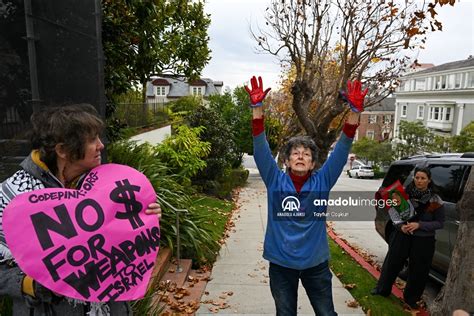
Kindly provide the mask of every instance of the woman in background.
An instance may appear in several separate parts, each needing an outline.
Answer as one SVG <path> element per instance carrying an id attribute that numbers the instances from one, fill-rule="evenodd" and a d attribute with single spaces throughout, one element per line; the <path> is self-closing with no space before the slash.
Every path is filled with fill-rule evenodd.
<path id="1" fill-rule="evenodd" d="M 371 294 L 386 296 L 390 295 L 392 286 L 397 276 L 402 269 L 407 259 L 409 259 L 408 270 L 408 277 L 404 293 L 404 300 L 410 307 L 416 309 L 428 279 L 431 264 L 435 248 L 435 231 L 443 227 L 445 218 L 444 210 L 442 207 L 442 201 L 438 195 L 434 193 L 432 189 L 431 172 L 425 168 L 417 168 L 415 171 L 413 181 L 407 186 L 406 191 L 409 197 L 409 207 L 414 209 L 408 219 L 394 223 L 395 229 L 390 238 L 389 249 L 383 264 L 382 271 L 376 287 L 371 292 Z M 394 214 L 394 210 L 389 210 L 390 213 Z"/>

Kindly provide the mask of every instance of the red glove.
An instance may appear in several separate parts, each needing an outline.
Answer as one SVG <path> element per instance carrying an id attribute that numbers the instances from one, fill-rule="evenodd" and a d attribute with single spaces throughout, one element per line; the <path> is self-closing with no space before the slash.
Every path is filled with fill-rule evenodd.
<path id="1" fill-rule="evenodd" d="M 263 89 L 263 84 L 262 79 L 260 76 L 258 77 L 259 83 L 257 83 L 257 79 L 254 75 L 251 79 L 251 83 L 252 89 L 251 91 L 247 86 L 244 86 L 245 90 L 246 90 L 250 97 L 251 103 L 251 107 L 257 107 L 262 106 L 262 102 L 263 100 L 271 89 L 272 88 L 267 88 L 264 92 Z"/>
<path id="2" fill-rule="evenodd" d="M 361 82 L 355 79 L 352 83 L 349 79 L 347 82 L 347 92 L 343 91 L 340 91 L 342 98 L 349 104 L 352 111 L 357 113 L 365 111 L 363 106 L 365 95 L 369 92 L 367 87 L 363 92 L 362 89 Z"/>

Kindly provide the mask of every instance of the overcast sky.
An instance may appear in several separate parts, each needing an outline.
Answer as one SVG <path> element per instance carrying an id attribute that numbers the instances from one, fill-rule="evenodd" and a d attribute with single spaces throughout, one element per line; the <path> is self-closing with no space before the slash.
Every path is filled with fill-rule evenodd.
<path id="1" fill-rule="evenodd" d="M 209 30 L 210 41 L 209 45 L 212 51 L 212 59 L 203 71 L 203 77 L 208 77 L 214 80 L 222 80 L 224 84 L 232 89 L 247 82 L 252 75 L 261 75 L 264 79 L 264 85 L 276 89 L 280 78 L 280 67 L 277 59 L 273 55 L 256 53 L 256 44 L 249 31 L 249 26 L 264 25 L 264 12 L 270 0 L 206 0 L 205 11 L 211 15 L 211 24 Z M 472 0 L 459 0 L 454 7 L 445 6 L 437 10 L 439 14 L 439 19 L 443 24 L 443 32 L 436 32 L 428 36 L 426 48 L 418 53 L 418 62 L 423 63 L 433 63 L 437 65 L 452 61 L 465 59 L 470 55 L 474 55 L 474 5 Z"/>

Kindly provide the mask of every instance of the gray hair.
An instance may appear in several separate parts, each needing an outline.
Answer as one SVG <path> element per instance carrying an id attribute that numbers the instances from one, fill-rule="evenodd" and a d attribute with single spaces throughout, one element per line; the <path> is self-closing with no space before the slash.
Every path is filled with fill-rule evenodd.
<path id="1" fill-rule="evenodd" d="M 317 147 L 314 141 L 308 136 L 295 136 L 290 139 L 283 149 L 284 161 L 289 160 L 291 153 L 292 149 L 302 146 L 306 149 L 310 149 L 312 156 L 312 162 L 316 161 L 318 157 L 318 152 Z"/>

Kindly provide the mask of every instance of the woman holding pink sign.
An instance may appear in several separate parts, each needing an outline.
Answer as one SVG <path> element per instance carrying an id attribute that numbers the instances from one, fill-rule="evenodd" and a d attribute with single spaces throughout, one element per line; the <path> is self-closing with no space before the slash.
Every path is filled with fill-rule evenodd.
<path id="1" fill-rule="evenodd" d="M 33 150 L 28 158 L 21 163 L 21 169 L 9 178 L 0 184 L 0 295 L 10 297 L 13 301 L 13 315 L 82 315 L 131 315 L 131 310 L 128 302 L 87 302 L 58 295 L 36 281 L 21 270 L 6 241 L 4 225 L 6 222 L 4 216 L 4 210 L 15 197 L 37 190 L 50 188 L 67 189 L 81 189 L 81 195 L 86 194 L 83 182 L 90 170 L 101 165 L 101 151 L 105 148 L 99 137 L 104 129 L 104 123 L 99 117 L 94 107 L 87 104 L 80 104 L 53 108 L 47 108 L 40 112 L 33 114 L 31 118 L 32 127 L 31 140 Z M 148 204 L 145 214 L 161 214 L 160 206 L 155 203 Z M 54 198 L 59 199 L 58 195 L 39 195 L 36 199 Z M 96 250 L 102 250 L 96 243 Z M 91 223 L 83 223 L 85 227 Z"/>

